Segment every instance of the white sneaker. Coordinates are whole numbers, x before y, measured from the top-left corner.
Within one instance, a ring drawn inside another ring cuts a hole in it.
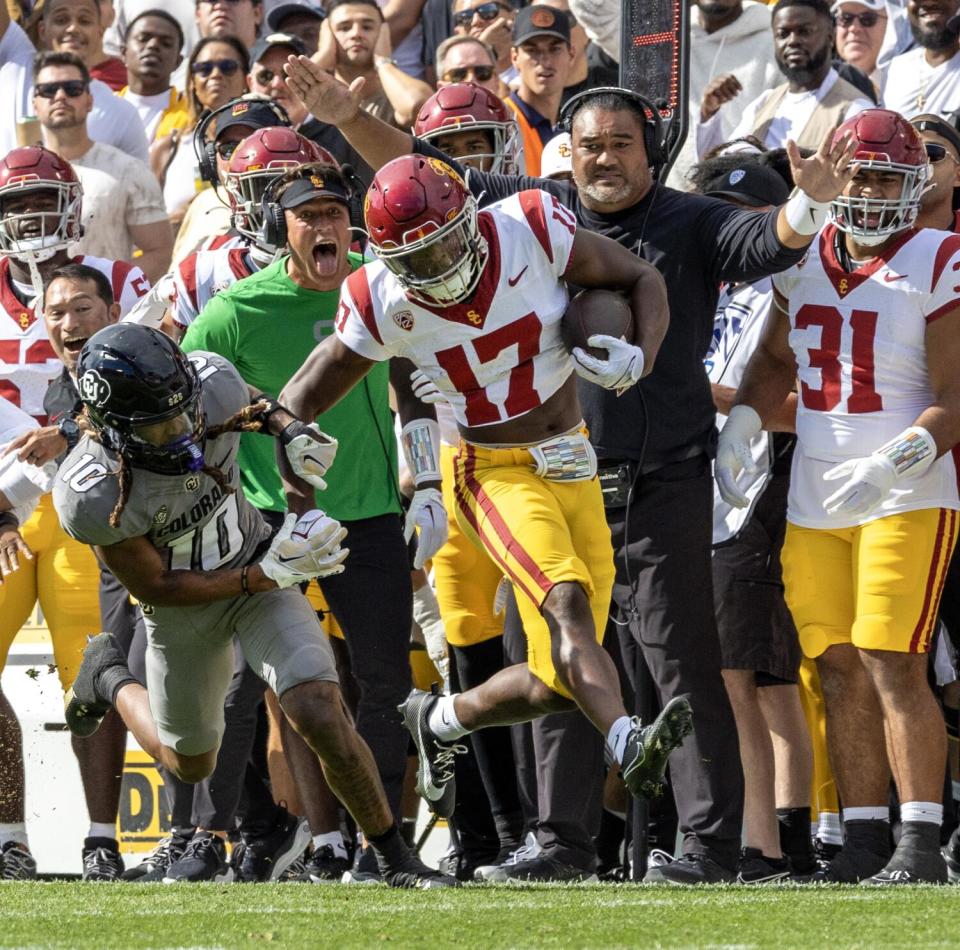
[[[477,867],[474,872],[474,880],[491,883],[502,883],[509,880],[508,869],[520,862],[528,860],[537,856],[541,850],[536,837],[532,832],[528,832],[523,845],[511,852],[502,863]]]

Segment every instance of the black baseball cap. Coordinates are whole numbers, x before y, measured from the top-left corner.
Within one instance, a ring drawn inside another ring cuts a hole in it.
[[[745,162],[743,165],[725,173],[722,177],[712,180],[704,190],[704,194],[711,197],[732,199],[752,207],[775,206],[783,204],[789,196],[790,190],[782,176],[772,169],[764,165]]]
[[[254,45],[250,52],[250,64],[258,63],[266,53],[272,48],[281,46],[290,48],[295,55],[307,55],[307,49],[299,38],[287,33],[274,32],[261,37]]]
[[[350,193],[339,177],[335,178],[319,174],[315,170],[295,181],[284,190],[279,200],[280,206],[284,209],[292,209],[320,197],[331,197],[349,206],[350,200]]]
[[[215,121],[215,135],[218,136],[229,127],[240,125],[249,127],[254,130],[276,126],[290,126],[289,118],[284,120],[286,114],[281,105],[258,98],[247,98],[243,97],[234,101],[231,107],[220,114]]]
[[[515,15],[513,30],[513,45],[517,46],[529,39],[541,35],[554,36],[570,44],[570,25],[568,15],[563,11],[548,6],[536,4],[520,8]]]
[[[282,32],[282,23],[288,16],[306,16],[315,18],[319,24],[326,17],[326,13],[320,8],[311,4],[295,1],[282,3],[272,8],[267,15],[266,22],[269,29],[275,32]]]
[[[932,132],[949,141],[953,146],[959,157],[960,155],[960,131],[945,119],[932,114],[921,114],[909,120],[916,130],[921,133],[927,131]]]

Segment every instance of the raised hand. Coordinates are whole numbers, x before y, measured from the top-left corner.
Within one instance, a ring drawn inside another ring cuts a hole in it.
[[[304,56],[290,56],[284,68],[287,87],[304,105],[310,114],[321,121],[331,125],[341,125],[355,118],[360,112],[361,93],[365,80],[358,76],[349,86],[336,78],[320,64]]]
[[[855,138],[848,133],[834,140],[836,129],[827,134],[814,154],[808,158],[803,158],[795,141],[788,139],[786,148],[794,184],[814,201],[825,203],[831,201],[838,196],[859,171],[859,164],[852,161],[857,145]]]
[[[701,104],[700,113],[701,122],[705,122],[717,112],[722,105],[739,95],[742,90],[742,85],[734,74],[724,74],[711,80],[704,92]]]

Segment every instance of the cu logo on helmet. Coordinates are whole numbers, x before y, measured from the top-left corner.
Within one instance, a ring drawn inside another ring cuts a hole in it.
[[[87,370],[80,378],[78,385],[81,397],[84,402],[98,406],[103,406],[110,397],[111,391],[109,384],[96,370]]]

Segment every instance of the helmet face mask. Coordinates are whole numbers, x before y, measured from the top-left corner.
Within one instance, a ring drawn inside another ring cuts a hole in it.
[[[204,455],[206,426],[204,415],[200,407],[198,391],[193,403],[176,416],[166,420],[131,426],[131,431],[121,437],[120,450],[134,465],[159,474],[179,475],[201,471],[205,464]]]
[[[922,196],[928,187],[932,173],[920,135],[907,121],[896,113],[880,109],[868,109],[842,124],[836,132],[834,142],[846,134],[851,134],[856,142],[856,150],[851,161],[860,167],[859,174],[843,191],[858,191],[856,195],[840,194],[830,204],[830,219],[840,231],[850,235],[862,246],[876,246],[884,243],[889,237],[914,226],[919,213]],[[902,179],[897,197],[875,197],[858,194],[864,187],[857,179],[866,173],[875,173],[875,177],[898,176]]]
[[[515,122],[505,124],[467,120],[454,120],[434,130],[419,135],[419,137],[439,147],[437,140],[452,134],[470,132],[485,132],[492,142],[492,149],[488,151],[456,155],[452,155],[459,163],[495,174],[512,175],[518,174],[518,150],[519,136]]]
[[[38,262],[47,260],[81,237],[81,187],[79,182],[30,179],[0,187],[0,254],[20,259],[31,257]],[[7,210],[13,202],[18,206],[15,210]],[[21,198],[28,199],[34,200],[14,201]]]

